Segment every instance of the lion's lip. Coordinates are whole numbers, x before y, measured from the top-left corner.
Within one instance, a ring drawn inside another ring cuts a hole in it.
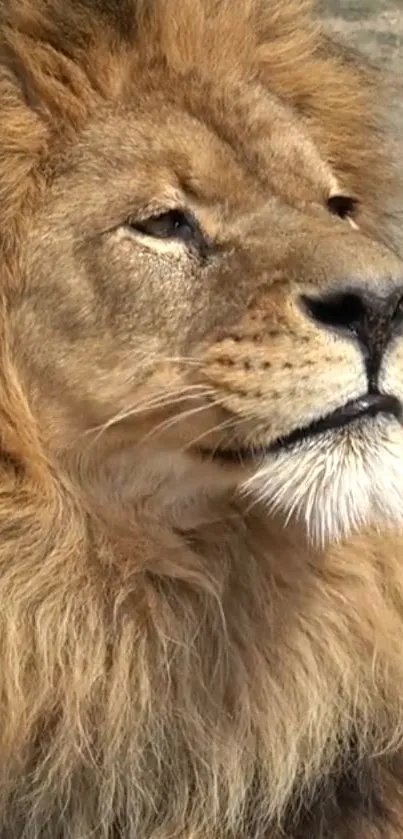
[[[225,460],[229,462],[242,462],[260,459],[267,454],[272,454],[283,449],[290,448],[300,442],[330,430],[340,428],[360,419],[372,417],[382,414],[393,416],[398,420],[402,420],[402,405],[398,399],[392,395],[372,392],[363,395],[347,403],[331,413],[312,422],[306,426],[298,428],[266,447],[259,447],[247,448],[242,446],[236,449],[219,448],[208,451],[204,450],[202,454],[208,454],[215,459]]]

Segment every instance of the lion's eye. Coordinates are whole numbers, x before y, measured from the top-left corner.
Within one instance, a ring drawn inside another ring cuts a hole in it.
[[[161,239],[178,239],[187,243],[198,242],[200,239],[201,233],[196,221],[189,213],[178,210],[172,210],[156,216],[151,217],[142,221],[134,221],[130,222],[130,227],[134,230],[148,236]]]
[[[327,202],[327,206],[330,212],[342,219],[351,218],[354,214],[358,203],[355,198],[345,195],[332,195]]]

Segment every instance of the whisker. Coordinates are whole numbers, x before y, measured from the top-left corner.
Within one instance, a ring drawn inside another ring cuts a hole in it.
[[[174,389],[170,391],[165,391],[140,403],[137,402],[115,414],[113,417],[103,424],[87,430],[83,433],[83,436],[89,435],[99,431],[101,434],[112,426],[132,416],[133,417],[151,410],[156,410],[174,405],[188,399],[197,398],[201,396],[209,396],[213,394],[212,389],[202,385],[193,385]]]
[[[212,395],[215,397],[208,404],[186,411],[180,413],[174,417],[170,418],[157,426],[148,433],[145,437],[141,438],[141,444],[157,433],[161,433],[181,421],[185,420],[189,417],[204,410],[216,407],[225,407],[226,400],[226,396],[218,397],[213,390],[210,394],[206,393],[202,395],[207,396]],[[240,424],[244,421],[244,417],[232,417],[222,422],[235,425]],[[212,432],[210,428],[199,436],[203,437]],[[185,444],[183,450],[186,450],[188,444]]]
[[[171,418],[162,422],[155,427],[143,437],[139,441],[138,445],[142,445],[151,438],[157,434],[160,434],[184,420],[186,420],[190,417],[200,413],[211,409],[215,403],[209,403],[182,412]]]
[[[203,363],[199,360],[190,356],[188,357],[182,356],[172,357],[162,357],[158,359],[158,363],[177,363],[182,364],[180,363],[201,367]]]
[[[194,438],[182,448],[182,451],[185,451],[201,441],[203,439],[210,434],[218,432],[223,432],[227,427],[231,427],[234,423],[235,418],[231,418],[224,421],[213,426]]]

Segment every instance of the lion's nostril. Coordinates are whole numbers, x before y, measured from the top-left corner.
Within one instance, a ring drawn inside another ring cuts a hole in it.
[[[356,293],[350,292],[330,295],[323,298],[312,298],[305,296],[301,297],[301,301],[305,310],[313,320],[322,325],[342,329],[356,329],[360,322],[364,320],[366,314],[367,308],[362,298]]]
[[[319,326],[350,336],[360,344],[364,354],[369,384],[370,388],[376,388],[378,373],[384,351],[396,331],[401,328],[401,319],[399,315],[399,306],[402,300],[402,289],[396,290],[391,294],[386,296],[381,296],[366,290],[350,288],[348,291],[329,294],[321,297],[305,296],[300,297],[300,303],[305,313]]]

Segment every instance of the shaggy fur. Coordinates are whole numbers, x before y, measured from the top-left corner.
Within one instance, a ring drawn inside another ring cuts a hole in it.
[[[376,386],[403,402],[403,340],[386,317],[375,370],[346,329],[332,331],[308,315],[300,296],[345,292],[393,299],[395,324],[402,295],[403,265],[389,246],[397,244],[392,192],[397,183],[381,127],[379,75],[324,37],[306,0],[0,0],[0,839],[397,839],[403,835],[403,578],[402,561],[403,429],[388,415],[272,453],[279,440]],[[176,227],[167,238],[156,235],[155,219],[172,208],[191,212],[200,227],[187,247]],[[328,213],[327,199],[338,193],[358,200],[353,225]]]

